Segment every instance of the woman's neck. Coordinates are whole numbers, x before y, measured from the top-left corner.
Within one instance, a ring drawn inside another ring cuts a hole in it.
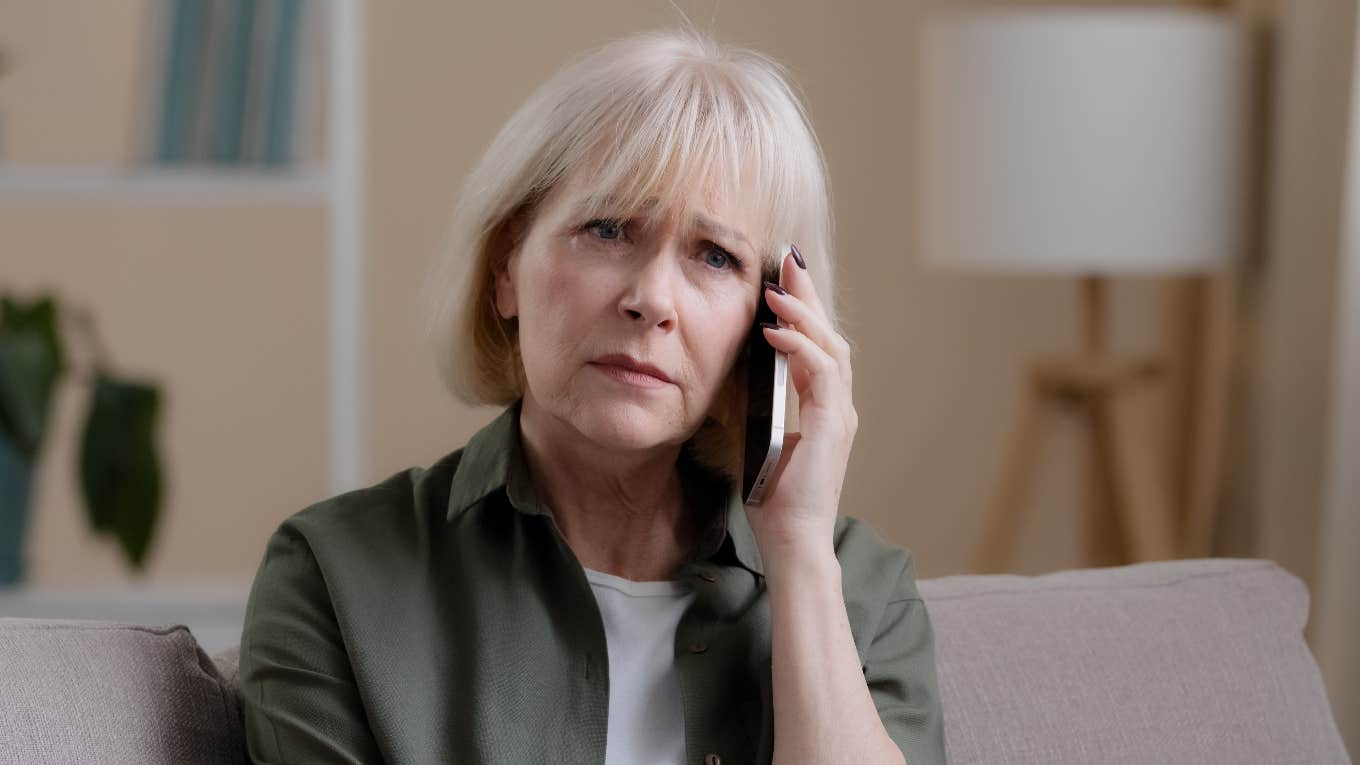
[[[539,497],[547,506],[570,547],[584,567],[637,581],[671,580],[675,568],[686,560],[697,536],[693,517],[686,505],[684,489],[677,468],[680,446],[664,446],[653,450],[623,453],[602,450],[567,424],[537,407],[527,395],[522,404],[519,427],[526,460]]]

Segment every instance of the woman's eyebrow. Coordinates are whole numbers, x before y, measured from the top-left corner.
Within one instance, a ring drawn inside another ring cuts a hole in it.
[[[692,225],[721,237],[737,241],[749,248],[754,249],[750,241],[740,230],[725,225],[700,213],[691,216]],[[599,200],[599,205],[607,207],[617,202],[617,197],[611,196],[605,196]],[[650,209],[656,206],[658,200],[654,196],[643,201],[642,205],[644,209]],[[585,214],[589,212],[592,206],[584,200],[578,207],[578,214]]]
[[[752,246],[747,237],[739,230],[721,224],[714,220],[700,214],[696,214],[693,218],[694,224],[698,227],[707,230],[724,238],[729,238],[740,242],[751,248]]]

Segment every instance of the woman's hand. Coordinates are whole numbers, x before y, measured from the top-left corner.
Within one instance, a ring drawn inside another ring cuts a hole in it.
[[[765,286],[767,303],[780,319],[780,327],[762,329],[772,347],[787,354],[790,378],[798,395],[799,433],[785,435],[782,453],[760,505],[746,505],[747,516],[764,559],[788,553],[830,550],[841,490],[857,425],[857,414],[852,403],[851,346],[831,325],[809,273],[786,254],[781,264],[780,283],[786,294]]]

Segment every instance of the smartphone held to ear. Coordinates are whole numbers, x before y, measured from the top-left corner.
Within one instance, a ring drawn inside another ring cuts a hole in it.
[[[766,301],[763,289],[748,343],[746,413],[742,497],[746,504],[759,505],[765,495],[768,482],[780,460],[786,424],[788,363],[786,354],[775,350],[765,338],[761,322],[777,323],[777,317]]]

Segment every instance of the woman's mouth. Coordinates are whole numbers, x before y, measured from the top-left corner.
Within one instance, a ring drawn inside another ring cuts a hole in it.
[[[613,364],[591,362],[590,365],[607,376],[621,383],[640,388],[654,389],[668,387],[671,383],[648,374]]]

